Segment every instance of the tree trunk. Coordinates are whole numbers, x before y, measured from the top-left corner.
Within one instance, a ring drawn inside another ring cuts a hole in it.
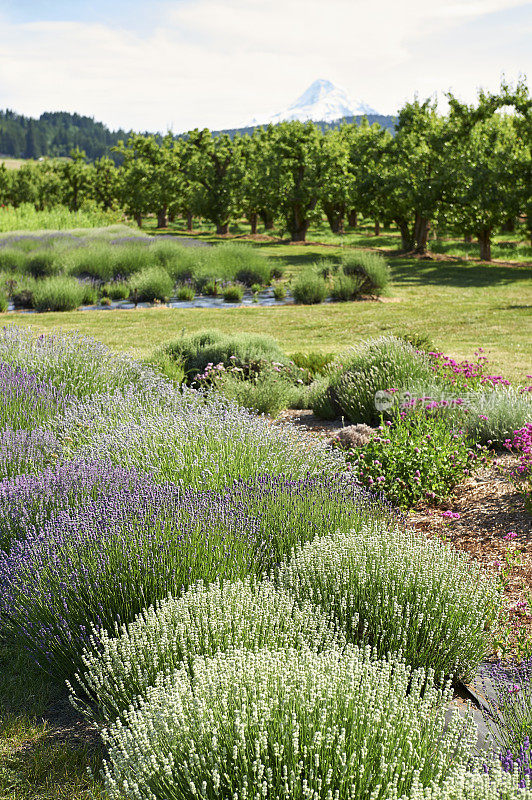
[[[217,224],[216,233],[218,235],[226,235],[228,232],[229,223],[227,222],[223,223]]]
[[[399,229],[401,234],[402,244],[402,249],[405,253],[411,251],[414,247],[414,238],[409,228],[408,224],[405,220],[401,219],[396,219],[395,221]]]
[[[348,212],[348,223],[350,227],[355,228],[357,227],[358,223],[358,215],[356,210],[352,210]]]
[[[422,215],[416,214],[414,228],[414,232],[415,252],[422,255],[425,255],[427,251],[427,245],[430,228],[430,220],[426,219]]]
[[[343,216],[340,212],[332,210],[326,210],[326,216],[332,233],[339,234],[344,234],[344,223]]]
[[[465,244],[466,243],[471,243],[473,238],[471,233],[465,233],[463,239]]]
[[[486,261],[491,261],[491,229],[484,229],[478,233],[478,239],[480,246],[480,256],[481,260]]]
[[[187,231],[192,231],[193,229],[193,216],[191,212],[187,212],[186,217],[187,227]]]
[[[258,215],[256,212],[252,212],[249,217],[249,221],[251,228],[251,234],[254,235],[257,233]]]
[[[139,228],[142,227],[142,214],[139,213],[135,215],[135,220]]]
[[[264,224],[265,230],[269,230],[273,229],[274,225],[274,221],[273,216],[269,211],[265,210],[260,212],[260,216]]]
[[[515,219],[513,218],[509,218],[501,227],[501,231],[508,233],[513,233],[515,230]]]
[[[380,222],[379,220],[375,220],[374,225],[374,235],[376,236],[380,236]]]
[[[168,219],[169,223],[174,223],[176,215],[175,212],[170,212],[168,215]]]
[[[288,228],[293,242],[302,242],[306,241],[306,236],[309,225],[309,221],[297,206],[293,210]]]
[[[167,217],[167,211],[166,206],[164,206],[158,210],[157,215],[157,228],[166,228],[168,224]]]

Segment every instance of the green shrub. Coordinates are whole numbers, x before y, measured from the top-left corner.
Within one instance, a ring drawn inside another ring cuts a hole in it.
[[[27,261],[27,270],[29,274],[36,278],[47,277],[57,275],[59,271],[59,265],[57,262],[57,258],[52,251],[44,250],[37,253],[30,255]]]
[[[173,281],[163,267],[151,267],[131,276],[129,281],[130,291],[137,290],[137,299],[141,302],[152,302],[156,300],[167,302],[172,295],[173,291]]]
[[[296,396],[295,387],[284,377],[269,369],[264,369],[257,376],[245,378],[240,372],[237,376],[227,372],[215,380],[216,388],[227,398],[234,401],[243,407],[264,414],[276,417],[280,411],[292,406]]]
[[[380,411],[377,407],[376,394],[390,389],[399,390],[412,390],[415,386],[434,385],[434,372],[427,357],[416,352],[414,348],[403,340],[390,336],[384,336],[361,343],[358,347],[339,355],[335,363],[331,364],[329,372],[330,376],[326,404],[336,411],[335,416],[343,416],[352,423],[378,424],[380,419]],[[314,409],[316,414],[320,414],[319,405],[325,401],[319,399]]]
[[[220,292],[221,288],[219,284],[214,280],[209,280],[203,285],[202,290],[203,294],[210,296],[217,296]]]
[[[127,626],[116,625],[113,637],[104,630],[95,635],[84,656],[85,670],[73,683],[82,709],[93,718],[95,706],[99,715],[108,721],[124,711],[137,696],[145,696],[149,687],[154,685],[160,672],[169,673],[183,664],[190,669],[196,656],[209,655],[235,648],[255,650],[265,647],[275,649],[306,646],[321,650],[333,645],[337,639],[325,613],[308,602],[301,605],[285,591],[274,586],[271,582],[248,579],[205,586],[200,582],[178,597],[165,599],[143,612]]]
[[[0,290],[0,313],[5,313],[8,309],[8,299],[6,295],[3,291]]]
[[[382,492],[389,501],[395,505],[408,508],[422,500],[444,500],[457,483],[472,472],[480,456],[472,441],[462,434],[455,433],[445,417],[433,415],[421,408],[410,412],[404,416],[398,414],[389,422],[380,426],[378,435],[373,437],[365,446],[355,448],[347,453],[347,458],[359,483],[372,491]]]
[[[343,272],[338,272],[334,277],[332,281],[331,296],[333,300],[340,301],[348,301],[353,300],[359,296],[361,282],[357,276],[348,275]]]
[[[210,269],[213,277],[227,278],[242,283],[247,286],[257,283],[264,286],[271,281],[271,265],[268,259],[254,246],[241,243],[223,243],[210,249],[206,255],[205,264],[206,268]]]
[[[291,287],[292,294],[296,303],[301,304],[317,304],[322,302],[328,295],[328,287],[325,279],[312,269],[307,269],[299,274],[296,278]]]
[[[162,374],[168,379],[180,385],[185,382],[186,374],[182,362],[178,359],[172,357],[161,349],[160,349],[147,360],[146,364]]]
[[[471,758],[477,732],[470,712],[463,719],[457,711],[447,720],[446,709],[453,695],[448,687],[440,691],[431,685],[431,673],[413,671],[399,660],[373,661],[370,653],[351,647],[345,649],[333,648],[321,653],[290,648],[278,650],[236,650],[194,659],[192,677],[183,665],[170,675],[161,673],[154,687],[126,712],[126,724],[119,719],[102,732],[108,756],[102,773],[109,798],[121,798],[134,779],[137,800],[187,800],[192,797],[213,798],[246,798],[250,800],[289,798],[338,798],[342,800],[406,798],[412,785],[446,784],[451,776]]]
[[[254,283],[251,287],[251,291],[253,294],[257,294],[261,291],[262,287],[260,284],[256,283]]]
[[[20,282],[14,290],[12,294],[12,300],[15,308],[22,308],[26,309],[30,308],[34,308],[34,290],[35,282],[33,279],[29,281]]]
[[[242,368],[246,375],[258,373],[265,365],[275,362],[284,363],[287,359],[273,338],[257,334],[249,334],[245,333],[229,335],[214,329],[184,336],[160,349],[173,359],[181,362],[189,378],[193,378],[199,373],[203,373],[209,363],[213,365],[222,364],[226,367],[236,366]]]
[[[443,676],[468,679],[490,651],[492,643],[492,629],[498,617],[501,597],[497,582],[482,571],[478,564],[451,546],[413,531],[380,524],[353,534],[332,534],[305,544],[281,564],[276,581],[299,598],[315,603],[334,615],[348,641],[370,643],[381,657],[390,652],[401,652],[409,665],[434,669],[438,679]]]
[[[400,338],[410,344],[416,349],[426,351],[434,350],[434,345],[429,335],[427,334],[407,331],[405,332],[396,334],[397,338]]]
[[[134,243],[125,245],[119,244],[110,246],[112,260],[113,278],[125,278],[133,276],[137,273],[144,273],[148,271],[148,268],[156,268],[156,261],[155,254],[149,245],[141,238],[138,244]]]
[[[118,301],[119,300],[124,300],[128,298],[130,294],[130,289],[128,284],[123,281],[114,281],[102,285],[101,290],[102,294],[108,297],[112,300]]]
[[[237,303],[241,301],[243,297],[243,287],[238,285],[229,285],[223,288],[223,296],[224,302],[231,303]]]
[[[110,307],[112,304],[112,299],[107,296],[102,296],[99,301],[100,305],[107,307]]]
[[[181,301],[190,301],[194,300],[195,295],[195,291],[193,287],[189,284],[184,284],[177,287],[177,299]]]
[[[23,273],[27,271],[27,267],[28,257],[26,253],[19,249],[3,247],[0,247],[0,271],[4,271],[8,273]]]
[[[276,283],[273,288],[273,295],[276,301],[280,301],[285,300],[287,292],[285,285],[280,283]]]
[[[51,311],[66,311],[73,310],[82,305],[85,294],[85,291],[81,284],[75,278],[66,276],[58,276],[54,277],[46,278],[36,282],[33,291],[33,304],[35,309],[40,312]]]
[[[154,258],[154,262],[162,266],[168,273],[175,283],[183,283],[194,278],[198,265],[202,261],[203,255],[203,250],[208,248],[188,247],[176,242],[165,241],[164,238],[158,238],[150,247],[151,256]]]
[[[82,300],[81,305],[95,305],[98,301],[98,292],[94,284],[90,282],[85,281],[80,283],[82,291]]]
[[[270,276],[271,280],[278,280],[282,278],[285,272],[285,267],[283,263],[276,260],[276,261],[271,268],[270,272]]]
[[[321,376],[327,373],[328,367],[335,359],[335,355],[313,351],[307,353],[297,352],[289,355],[290,358],[297,367],[307,370],[312,377]]]
[[[356,277],[359,284],[358,290],[359,294],[381,295],[386,289],[390,280],[390,268],[383,256],[377,253],[361,251],[347,250],[342,253],[341,262],[344,274]]]
[[[333,401],[329,378],[322,375],[310,385],[309,392],[309,406],[313,411],[315,415],[321,419],[330,420],[334,420],[338,418],[340,412],[335,402]]]
[[[66,256],[67,269],[69,273],[79,278],[89,278],[95,280],[108,282],[113,279],[115,274],[114,253],[115,252],[110,244],[102,242],[73,249]]]

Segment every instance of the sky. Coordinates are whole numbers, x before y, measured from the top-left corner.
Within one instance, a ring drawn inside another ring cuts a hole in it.
[[[414,95],[443,97],[448,90],[468,102],[474,102],[478,88],[497,90],[502,76],[513,83],[521,76],[532,77],[532,0],[283,0],[90,0],[0,0],[0,106],[31,116],[58,109],[88,115],[114,128],[181,132],[195,127],[226,128],[248,124],[252,118],[284,109],[318,77],[329,80],[384,114],[393,114]]]

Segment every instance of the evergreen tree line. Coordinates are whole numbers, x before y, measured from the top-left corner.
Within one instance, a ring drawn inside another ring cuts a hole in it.
[[[480,93],[476,104],[467,105],[448,94],[449,111],[440,115],[433,100],[408,102],[399,112],[395,136],[377,124],[347,124],[323,131],[313,123],[287,122],[253,131],[252,135],[216,135],[205,129],[192,131],[182,138],[132,134],[114,147],[120,166],[107,156],[88,163],[85,153],[76,148],[68,161],[49,160],[23,166],[17,171],[0,170],[0,204],[32,203],[39,209],[66,203],[73,211],[92,201],[105,208],[121,208],[140,225],[144,216],[155,213],[161,229],[177,216],[184,217],[190,230],[194,216],[209,220],[220,234],[227,233],[230,221],[246,217],[254,234],[260,220],[267,231],[276,225],[294,241],[304,241],[310,225],[325,214],[333,232],[342,233],[345,224],[356,225],[357,214],[374,219],[377,233],[380,225],[394,223],[400,231],[403,251],[425,252],[431,225],[479,239],[482,259],[490,260],[493,231],[522,219],[532,235],[532,100],[524,81],[514,88],[504,85],[498,94]]]

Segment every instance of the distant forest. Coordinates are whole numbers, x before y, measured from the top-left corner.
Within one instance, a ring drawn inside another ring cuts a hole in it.
[[[111,150],[120,140],[126,140],[132,131],[118,130],[112,131],[106,126],[90,117],[64,112],[45,112],[38,119],[20,115],[10,110],[0,111],[0,155],[21,158],[35,159],[42,156],[53,157],[68,157],[72,149],[77,148],[85,152],[90,162],[105,155],[110,156],[116,163],[120,163],[122,157]],[[377,123],[393,133],[395,129],[395,118],[390,116],[376,115],[368,115],[369,124]],[[236,129],[228,129],[214,133],[227,133],[231,136],[238,134],[251,134],[255,128],[248,127]],[[340,127],[341,121],[333,123],[316,123],[323,130]],[[363,116],[344,118],[347,123],[359,123]],[[175,139],[186,135],[182,134]]]

